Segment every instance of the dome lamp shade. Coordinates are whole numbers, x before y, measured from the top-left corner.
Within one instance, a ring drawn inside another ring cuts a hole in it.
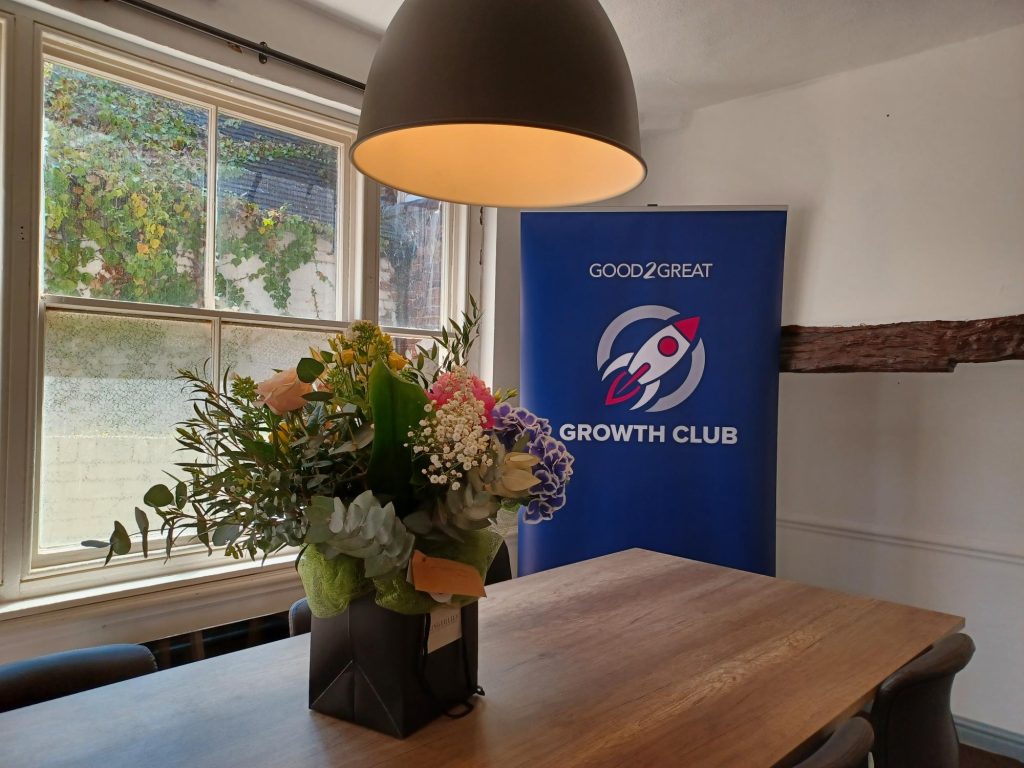
[[[631,73],[618,36],[598,0],[405,0],[388,28],[370,69],[352,161],[362,173],[381,183],[414,194],[452,202],[503,207],[562,207],[606,199],[625,193],[643,181],[647,168],[641,156],[636,96]]]

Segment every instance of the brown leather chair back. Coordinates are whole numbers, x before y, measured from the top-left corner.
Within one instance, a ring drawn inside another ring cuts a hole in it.
[[[867,758],[873,742],[873,733],[870,724],[862,717],[856,717],[848,721],[835,731],[825,744],[809,757],[793,768],[862,768],[867,765]]]
[[[877,768],[957,768],[959,764],[959,744],[950,708],[950,694],[955,675],[967,665],[976,650],[973,640],[967,634],[955,634],[944,639],[889,677],[880,687],[871,711],[871,719],[875,732],[874,763]]]

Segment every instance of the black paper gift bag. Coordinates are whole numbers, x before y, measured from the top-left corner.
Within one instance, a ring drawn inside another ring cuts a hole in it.
[[[406,737],[443,713],[471,708],[469,701],[479,690],[477,686],[478,606],[474,603],[461,609],[462,637],[428,654],[426,641],[430,623],[430,615],[409,616],[380,608],[371,595],[353,601],[344,613],[328,619],[312,618],[309,690],[309,707],[315,711],[355,723],[400,738]]]

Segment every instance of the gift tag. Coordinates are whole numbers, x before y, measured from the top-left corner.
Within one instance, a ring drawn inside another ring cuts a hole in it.
[[[486,596],[483,580],[475,567],[457,561],[440,558],[429,557],[418,551],[414,551],[410,564],[413,585],[416,590],[431,593],[441,593],[466,596],[481,597]]]
[[[427,648],[428,654],[460,639],[462,635],[461,618],[461,609],[457,607],[439,607],[430,612],[430,627],[428,635]]]

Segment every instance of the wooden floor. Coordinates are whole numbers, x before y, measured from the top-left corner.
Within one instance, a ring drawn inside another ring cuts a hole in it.
[[[997,755],[966,746],[961,746],[960,761],[961,768],[1024,768],[1024,763],[1010,758]]]

